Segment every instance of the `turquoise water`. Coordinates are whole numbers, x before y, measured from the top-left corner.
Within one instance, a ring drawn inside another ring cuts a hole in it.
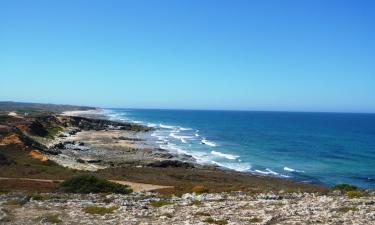
[[[245,171],[259,174],[283,177],[300,181],[328,185],[333,185],[339,183],[349,183],[365,188],[375,188],[375,114],[314,113],[276,112],[222,111],[176,110],[105,109],[105,113],[115,120],[130,121],[156,127],[156,131],[151,135],[160,146],[174,152],[185,153],[192,155],[202,164],[215,164],[240,171]]]

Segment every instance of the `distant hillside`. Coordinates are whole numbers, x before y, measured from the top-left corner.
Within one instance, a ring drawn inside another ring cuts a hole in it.
[[[16,102],[8,101],[0,101],[0,111],[41,111],[58,112],[78,110],[87,110],[96,109],[95,107],[81,106],[67,105],[51,104],[31,103]]]

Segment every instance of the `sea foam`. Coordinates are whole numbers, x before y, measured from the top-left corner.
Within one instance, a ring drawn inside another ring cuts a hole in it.
[[[211,154],[216,156],[223,157],[230,160],[234,160],[240,157],[235,155],[223,153],[216,151],[212,150],[214,151],[211,151]]]
[[[205,139],[204,138],[201,142],[201,143],[212,147],[216,147],[217,146],[216,143],[209,141]]]

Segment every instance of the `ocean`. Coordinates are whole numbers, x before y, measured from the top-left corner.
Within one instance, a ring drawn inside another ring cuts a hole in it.
[[[137,109],[105,109],[104,113],[114,120],[131,122],[151,126],[157,128],[150,136],[159,146],[172,152],[183,153],[191,155],[201,164],[214,164],[239,171],[285,178],[308,183],[321,184],[329,186],[341,183],[348,183],[364,188],[375,188],[375,114],[333,113],[269,112],[241,111],[171,110]]]

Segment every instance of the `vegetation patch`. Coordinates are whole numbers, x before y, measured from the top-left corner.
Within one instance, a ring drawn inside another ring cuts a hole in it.
[[[198,200],[194,200],[189,204],[190,206],[197,205],[201,205],[202,203],[202,202]]]
[[[342,207],[337,210],[337,211],[347,213],[345,212],[353,211],[357,211],[359,210],[355,207]]]
[[[28,196],[23,196],[25,197],[14,199],[9,200],[3,204],[6,204],[4,205],[17,206],[21,206],[27,203],[30,199]]]
[[[59,127],[54,127],[50,128],[47,128],[47,131],[48,133],[46,137],[52,139],[60,132],[63,131],[63,128]]]
[[[338,190],[347,192],[350,191],[356,191],[358,188],[356,186],[347,184],[339,184],[334,186],[330,189],[334,190]]]
[[[0,115],[0,122],[3,122],[13,118],[12,116],[6,115]]]
[[[110,208],[95,206],[90,206],[86,207],[82,210],[86,213],[93,214],[104,215],[106,214],[113,213],[113,211],[119,208],[118,206],[108,207]]]
[[[206,193],[210,190],[203,185],[197,185],[193,187],[192,190],[194,192],[198,194],[205,193]]]
[[[211,217],[206,218],[203,222],[205,222],[211,224],[223,225],[228,224],[227,220],[224,219],[216,220]]]
[[[262,219],[260,218],[254,217],[250,219],[249,218],[248,222],[253,223],[258,223],[262,222]]]
[[[150,206],[155,207],[160,207],[168,205],[172,205],[173,203],[168,201],[162,200],[158,201],[151,201],[149,204]]]
[[[198,212],[194,215],[199,216],[211,216],[211,214],[206,212]]]
[[[37,201],[44,201],[52,198],[48,195],[43,195],[39,193],[34,192],[36,193],[31,193],[27,194],[27,197],[30,199]]]
[[[8,194],[10,191],[11,190],[0,188],[0,195],[4,194]]]
[[[59,189],[60,191],[70,193],[80,193],[84,194],[93,193],[109,193],[128,194],[132,192],[132,190],[129,186],[117,184],[101,178],[99,178],[93,175],[87,174],[76,176],[66,180],[60,184]]]
[[[35,220],[37,221],[41,221],[54,224],[61,223],[62,221],[59,217],[59,215],[57,214],[47,213],[49,214],[46,214],[42,216],[36,218]]]
[[[169,213],[163,213],[162,216],[167,216],[165,217],[172,218],[173,216],[173,214]]]
[[[358,198],[363,197],[363,193],[359,191],[349,191],[346,193],[347,197],[352,198]]]

